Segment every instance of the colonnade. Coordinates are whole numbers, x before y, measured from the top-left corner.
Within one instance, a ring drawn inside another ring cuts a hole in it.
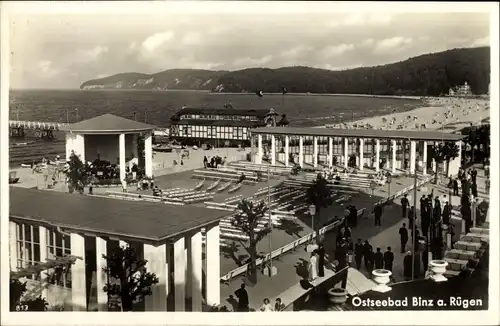
[[[387,149],[390,153],[386,159],[386,164],[394,174],[398,168],[404,168],[404,161],[406,157],[406,142],[410,142],[409,165],[409,172],[414,173],[420,166],[420,170],[425,176],[427,173],[428,149],[428,145],[434,145],[438,142],[431,140],[382,139],[388,144]],[[363,170],[366,164],[365,153],[364,149],[367,139],[342,137],[342,155],[340,155],[340,160],[345,168],[348,168],[349,156],[349,143],[351,139],[356,145],[356,160],[358,169]],[[277,152],[277,137],[284,137],[284,158],[283,162],[285,166],[290,166],[290,138],[294,135],[283,135],[277,136],[272,134],[266,136],[270,137],[270,165],[276,165]],[[313,136],[312,145],[313,149],[312,158],[312,167],[317,168],[319,155],[318,146],[318,137],[327,138],[328,147],[327,160],[327,165],[329,168],[333,166],[334,158],[334,139],[339,137]],[[381,153],[381,139],[370,139],[372,142],[372,146],[374,157],[371,164],[368,164],[378,172],[380,169]],[[257,138],[257,149],[254,162],[258,164],[262,164],[264,155],[263,150],[263,134],[259,134],[252,136]],[[305,163],[304,146],[304,136],[294,136],[298,138],[298,162],[295,162],[303,168]],[[448,175],[457,175],[460,164],[460,154],[459,157],[451,161]],[[403,152],[403,160],[398,162],[397,158],[398,144],[401,143]],[[432,168],[435,173],[437,167],[433,159]],[[456,141],[459,147],[461,152],[461,141]],[[252,139],[252,145],[255,143]]]
[[[86,258],[89,259],[89,248],[94,246],[88,241],[95,241],[95,264],[97,299],[97,306],[99,311],[108,311],[108,296],[103,289],[108,279],[108,275],[103,271],[107,263],[102,255],[107,255],[112,241],[122,247],[131,245],[142,246],[143,259],[147,260],[146,268],[148,272],[155,273],[159,280],[158,284],[152,286],[152,294],[145,297],[144,304],[145,311],[167,311],[167,298],[173,295],[174,311],[186,311],[186,299],[191,302],[191,311],[202,311],[203,288],[202,283],[205,278],[205,303],[210,306],[220,304],[220,232],[218,223],[205,228],[205,267],[202,256],[203,246],[202,229],[197,229],[176,237],[156,243],[140,243],[134,240],[133,244],[126,241],[108,237],[92,236],[74,232],[69,232],[71,255],[79,257],[71,267],[71,293],[70,300],[74,311],[86,311],[88,302],[87,291],[87,277],[91,277],[86,269]],[[11,271],[17,271],[17,262],[19,257],[17,241],[17,232],[18,224],[14,221],[10,221],[9,229],[10,253],[10,263]],[[47,244],[47,228],[43,226],[32,226],[38,228],[39,240],[39,255],[41,263],[46,261],[48,249]],[[50,302],[49,289],[56,286],[48,283],[47,279],[41,279],[41,295]]]

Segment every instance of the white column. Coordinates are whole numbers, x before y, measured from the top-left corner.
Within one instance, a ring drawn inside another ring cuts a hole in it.
[[[132,153],[135,159],[138,159],[139,156],[138,151],[138,134],[134,134],[132,138]]]
[[[13,271],[17,271],[17,262],[18,258],[17,243],[17,225],[14,221],[9,221],[9,244],[10,270]]]
[[[364,164],[364,140],[365,139],[361,138],[359,140],[359,169],[362,170],[363,170]]]
[[[313,167],[315,167],[316,168],[318,164],[318,140],[316,136],[314,136],[313,139]]]
[[[412,140],[411,142],[410,140],[410,173],[415,173],[416,165],[416,141]]]
[[[202,248],[202,239],[201,230],[191,235],[189,242],[189,249],[188,253],[189,257],[189,263],[191,274],[188,274],[188,281],[190,284],[190,293],[187,295],[191,297],[192,307],[192,311],[197,312],[202,311]]]
[[[304,159],[303,142],[303,136],[299,136],[299,164],[302,169],[304,165]]]
[[[186,291],[186,259],[185,242],[185,238],[183,237],[176,240],[173,245],[174,249],[174,277],[175,307],[175,311],[185,311]]]
[[[423,175],[426,175],[427,173],[427,141],[423,141],[423,162],[422,167]]]
[[[437,173],[437,164],[434,158],[432,160],[432,169],[434,173]],[[434,144],[434,148],[436,148],[438,144],[436,141]]]
[[[271,165],[275,165],[276,163],[276,137],[275,135],[271,135]]]
[[[257,164],[262,164],[263,153],[262,136],[263,135],[259,134],[257,136],[258,140],[257,155]]]
[[[145,160],[145,172],[146,176],[151,177],[153,174],[153,164],[152,160],[153,156],[152,147],[152,132],[150,132],[146,134],[144,142]]]
[[[45,262],[47,259],[47,230],[44,226],[39,226],[39,242],[40,258],[40,262]],[[46,272],[42,272],[41,275],[41,281],[42,291],[41,295],[43,299],[48,297],[48,282]]]
[[[289,165],[289,135],[286,135],[285,138],[285,159],[284,157],[285,166],[288,167]]]
[[[392,154],[392,162],[391,166],[392,170],[392,173],[394,173],[396,172],[397,154],[397,144],[396,140],[391,140]]]
[[[380,169],[380,141],[379,139],[375,139],[375,170],[378,172]]]
[[[72,150],[74,150],[75,144],[74,146],[75,137],[72,133],[68,132],[66,132],[65,137],[65,144],[66,160],[69,160]]]
[[[126,169],[125,163],[126,165],[125,159],[126,155],[125,150],[125,135],[126,134],[122,133],[119,136],[119,163],[120,175],[120,179],[122,182],[125,178],[126,174],[125,167]]]
[[[344,138],[343,141],[345,142],[343,142],[344,160],[344,167],[347,168],[348,166],[349,155],[348,154],[348,138]]]
[[[220,233],[219,224],[209,229],[207,227],[206,238],[206,259],[207,263],[206,280],[206,301],[209,306],[218,305],[220,304],[220,237]]]
[[[328,167],[330,167],[330,169],[333,165],[333,137],[328,137]]]
[[[82,162],[85,162],[85,139],[84,135],[78,134],[75,135],[75,139],[73,142],[73,149],[76,155],[79,156]]]
[[[457,175],[461,164],[461,141],[457,141],[456,144],[458,147],[459,151],[458,156],[454,159],[450,161],[448,172],[448,177],[452,175]]]
[[[70,239],[71,243],[71,255],[74,256],[79,257],[71,267],[71,283],[72,301],[73,311],[87,311],[86,284],[86,279],[85,256],[85,239],[82,235],[75,233],[71,233]]]
[[[167,311],[167,296],[169,283],[168,279],[167,246],[164,242],[163,244],[156,246],[148,244],[144,244],[143,250],[144,254],[144,259],[148,261],[146,266],[148,272],[155,273],[158,278],[159,282],[151,287],[152,291],[151,295],[145,297],[145,311]]]
[[[108,311],[108,298],[107,294],[103,289],[107,281],[107,276],[103,269],[107,267],[107,262],[103,255],[107,255],[107,240],[100,237],[96,237],[96,273],[97,301],[98,311]]]

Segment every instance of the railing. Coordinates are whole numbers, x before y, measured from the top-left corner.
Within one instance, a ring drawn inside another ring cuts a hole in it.
[[[68,125],[70,124],[65,123],[51,122],[29,121],[14,120],[10,120],[9,123],[9,127],[14,128],[38,129],[47,130],[59,130],[63,127]]]

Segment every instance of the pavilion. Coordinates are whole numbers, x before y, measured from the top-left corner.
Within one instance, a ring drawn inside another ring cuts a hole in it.
[[[131,246],[143,258],[148,261],[146,268],[158,277],[159,283],[152,287],[152,295],[146,296],[144,301],[134,305],[134,310],[153,311],[202,311],[202,297],[209,306],[220,303],[220,276],[219,221],[227,213],[193,206],[179,206],[138,201],[119,200],[96,196],[81,196],[65,193],[10,187],[9,245],[11,276],[28,282],[28,292],[47,299],[50,305],[63,305],[66,310],[82,311],[91,310],[106,311],[108,307],[108,297],[103,288],[108,278],[103,269],[107,261],[101,257],[117,246]],[[32,271],[34,266],[53,263],[65,257],[72,260],[65,272],[54,272],[53,266],[46,267],[50,273]]]
[[[366,166],[370,166],[378,172],[381,168],[380,166],[382,157],[393,172],[404,167],[404,161],[407,157],[406,152],[407,144],[410,143],[409,165],[410,173],[414,173],[418,164],[425,176],[429,164],[435,172],[436,166],[432,160],[428,160],[428,147],[441,142],[456,142],[459,148],[459,156],[450,162],[448,175],[456,175],[460,166],[463,135],[432,131],[377,130],[371,129],[341,129],[309,127],[305,128],[289,127],[265,127],[252,130],[252,143],[253,162],[261,164],[263,160],[263,136],[270,144],[269,154],[271,165],[275,165],[278,159],[286,166],[291,166],[290,156],[298,157],[295,163],[303,167],[306,162],[317,168],[322,158],[328,167],[334,166],[334,156],[337,156],[337,162],[347,168],[350,155],[356,155],[356,164],[361,171]],[[403,153],[402,159],[398,160],[398,153],[401,149]]]
[[[125,179],[126,164],[131,165],[138,162],[138,137],[141,133],[145,134],[144,144],[145,158],[145,173],[147,177],[152,177],[152,154],[152,138],[155,126],[127,119],[110,114],[106,114],[71,124],[63,129],[66,133],[66,159],[69,159],[72,152],[80,156],[82,161],[98,159],[105,160],[120,166],[120,180]]]

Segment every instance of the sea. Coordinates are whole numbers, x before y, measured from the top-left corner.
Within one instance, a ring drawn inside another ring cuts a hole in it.
[[[362,119],[368,117],[388,114],[395,111],[400,112],[408,111],[424,105],[423,100],[408,98],[373,97],[364,96],[309,94],[266,94],[262,97],[252,94],[237,94],[215,93],[200,91],[167,91],[163,92],[116,90],[92,91],[70,90],[11,90],[9,120],[19,120],[72,123],[109,113],[126,118],[134,119],[161,127],[168,127],[171,116],[183,107],[222,107],[226,104],[231,104],[235,109],[263,108],[268,109],[272,108],[280,114],[286,114],[291,126],[318,126]],[[55,133],[55,139],[51,141],[36,139],[34,131],[27,131],[24,138],[10,138],[9,158],[11,167],[17,167],[22,163],[30,164],[33,160],[38,161],[43,157],[51,159],[57,155],[64,156],[65,150],[64,137],[62,133]]]

